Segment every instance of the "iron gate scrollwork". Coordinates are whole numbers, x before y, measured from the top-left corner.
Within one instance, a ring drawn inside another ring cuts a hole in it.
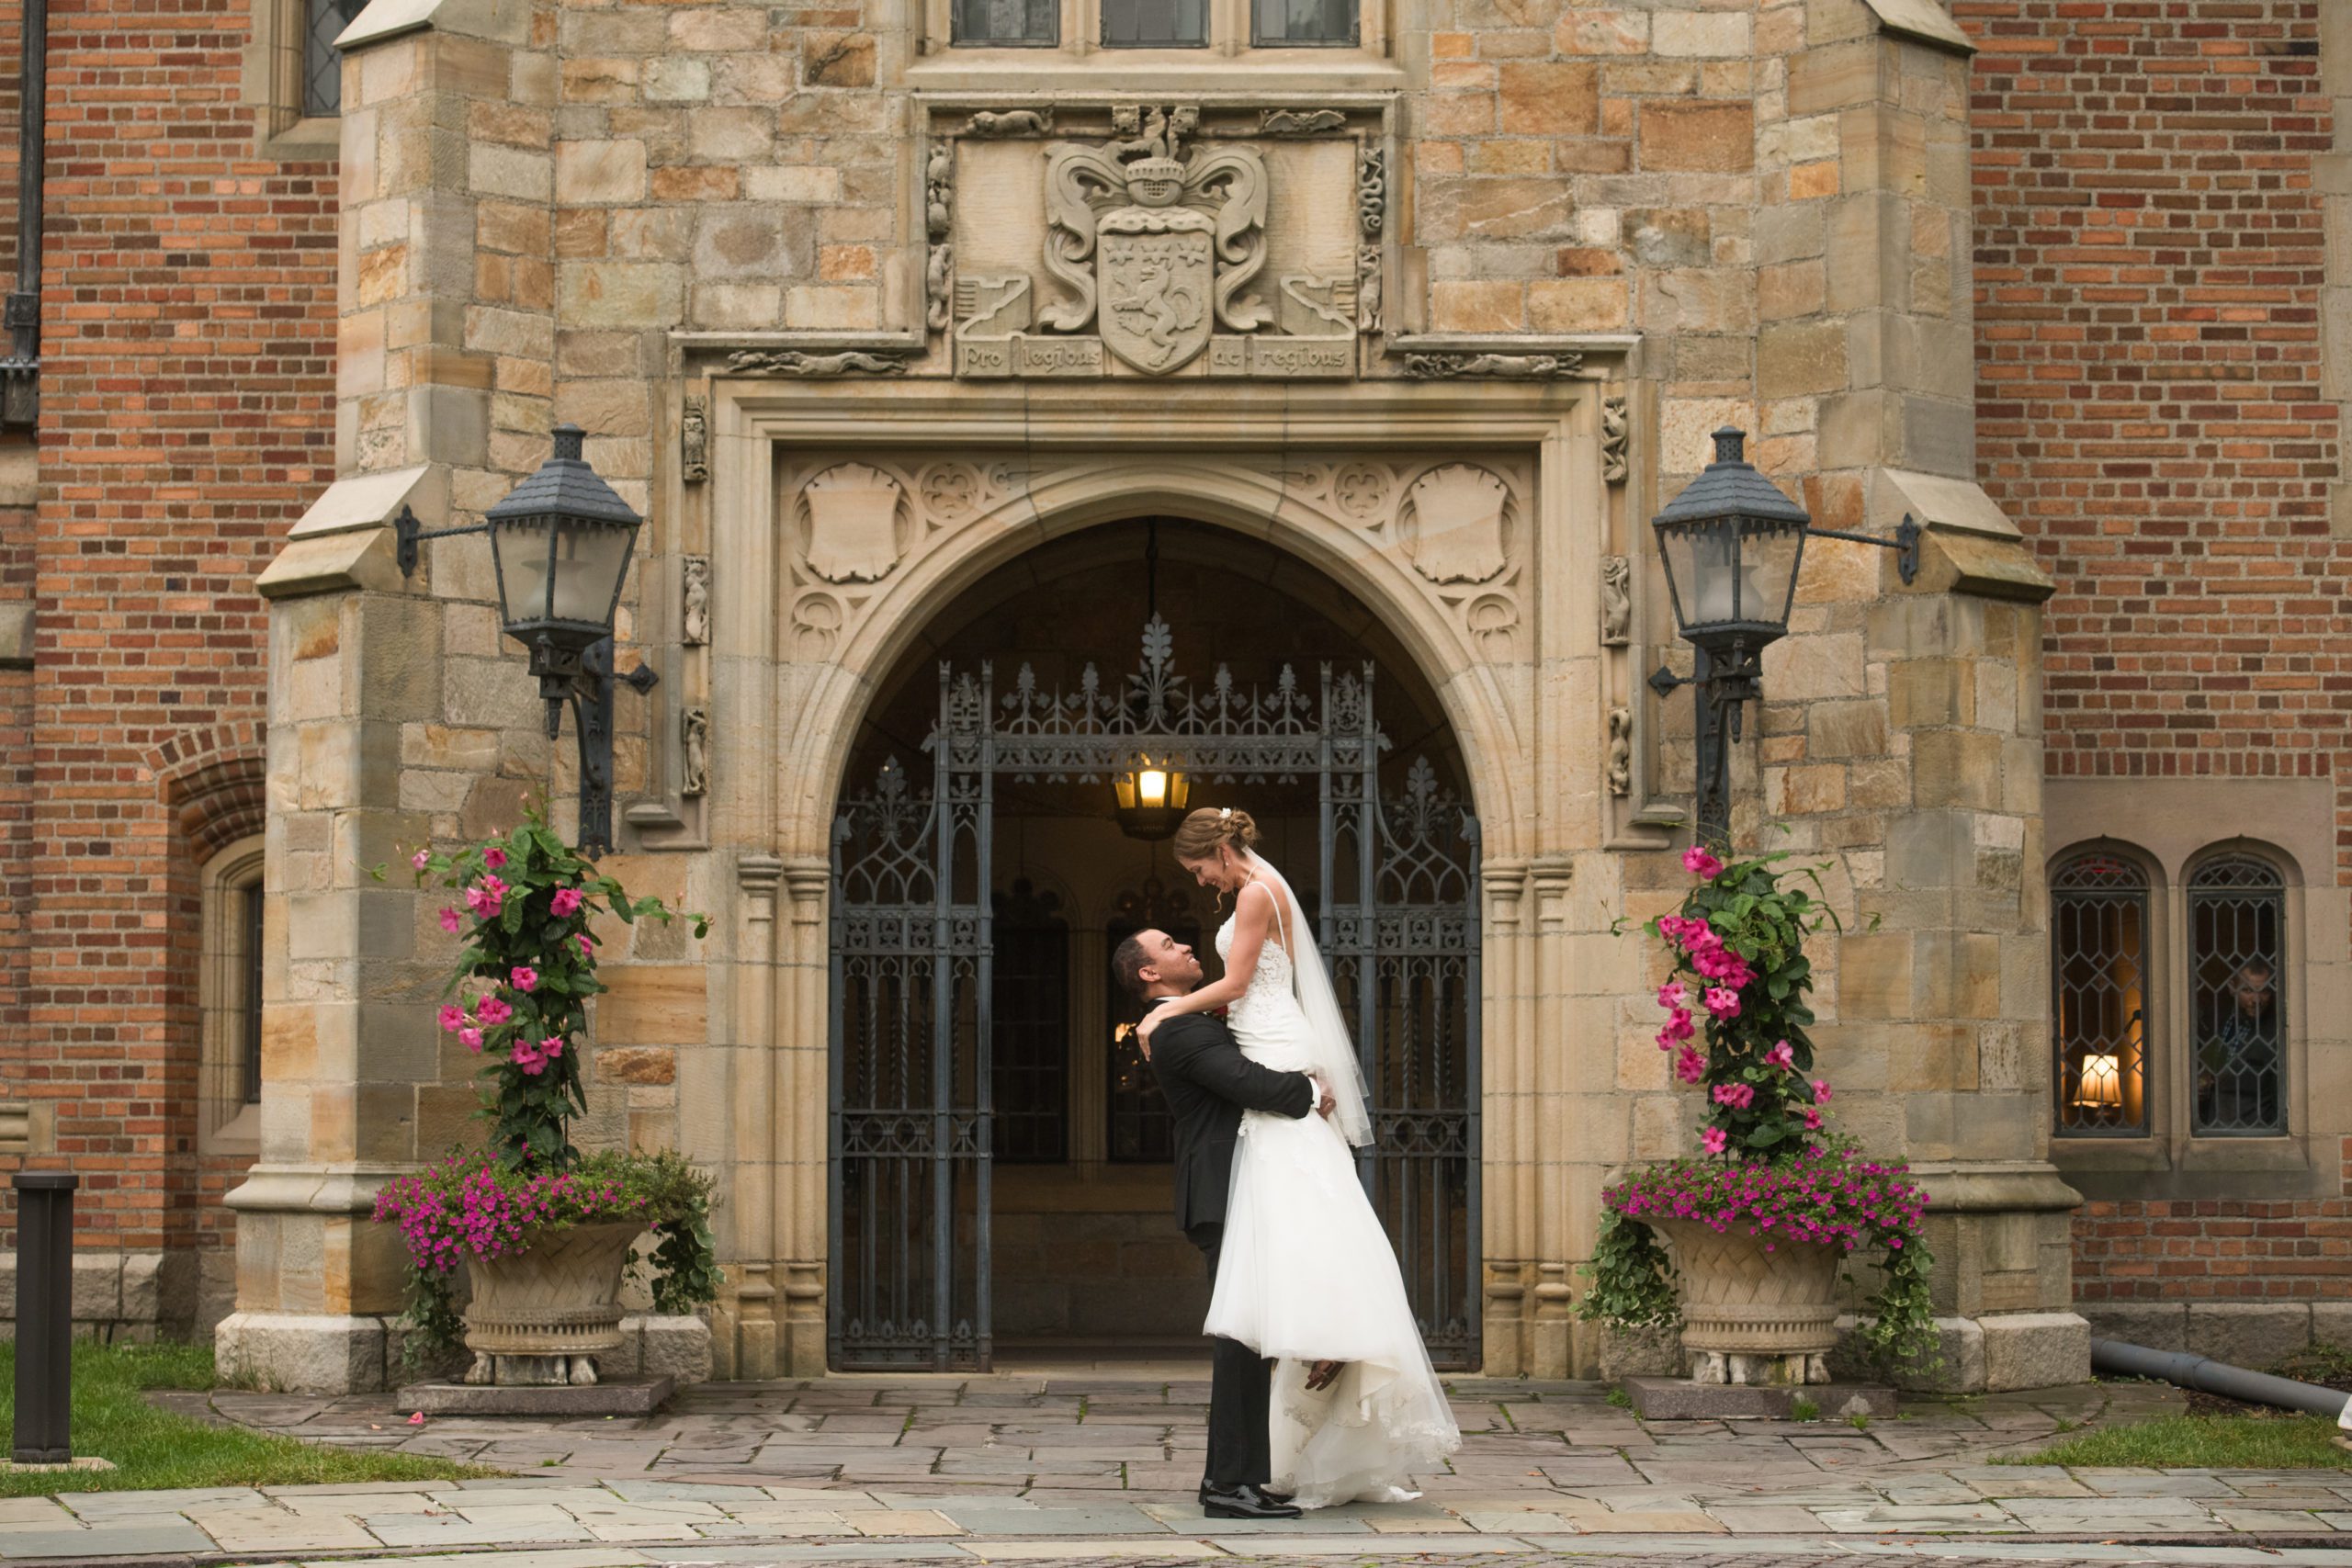
[[[1089,664],[1075,691],[1043,691],[1026,664],[1000,700],[989,665],[972,674],[941,669],[938,718],[926,744],[930,785],[920,789],[893,758],[866,788],[846,795],[832,837],[830,1359],[836,1369],[986,1369],[990,1363],[989,1216],[993,1145],[990,829],[994,781],[1102,784],[1145,751],[1217,785],[1317,780],[1320,807],[1319,932],[1363,1060],[1378,1136],[1361,1160],[1365,1181],[1395,1242],[1432,1358],[1441,1368],[1474,1368],[1480,1351],[1477,825],[1422,758],[1410,763],[1399,799],[1382,800],[1382,759],[1389,745],[1374,715],[1374,668],[1323,671],[1312,695],[1285,665],[1270,689],[1240,689],[1222,664],[1202,686],[1175,671],[1171,631],[1156,614],[1145,626],[1139,668],[1108,686]]]

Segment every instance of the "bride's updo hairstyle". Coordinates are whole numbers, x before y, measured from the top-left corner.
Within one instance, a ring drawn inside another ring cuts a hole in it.
[[[1258,828],[1248,812],[1233,809],[1202,808],[1189,813],[1171,840],[1172,853],[1181,861],[1214,860],[1220,847],[1229,846],[1237,857],[1253,849],[1259,839]]]

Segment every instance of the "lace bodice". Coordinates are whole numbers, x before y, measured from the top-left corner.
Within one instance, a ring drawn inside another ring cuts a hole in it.
[[[1234,1005],[1234,1011],[1246,1013],[1261,1008],[1272,999],[1291,1000],[1294,997],[1292,961],[1286,950],[1270,938],[1261,945],[1258,962],[1242,996]],[[1233,920],[1229,918],[1217,931],[1214,942],[1220,958],[1229,963],[1234,933]]]

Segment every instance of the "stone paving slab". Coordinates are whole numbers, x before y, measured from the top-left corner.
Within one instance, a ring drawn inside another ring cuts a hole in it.
[[[345,1567],[382,1551],[427,1565],[494,1551],[500,1568],[616,1568],[649,1562],[1060,1560],[1327,1559],[1657,1554],[1682,1568],[1734,1548],[1753,1554],[1778,1541],[1835,1558],[2005,1545],[2040,1562],[2075,1549],[2051,1536],[2235,1540],[2352,1539],[2352,1472],[2074,1470],[1987,1462],[2044,1446],[2058,1434],[2179,1409],[2181,1395],[2144,1385],[2100,1385],[1945,1402],[1909,1400],[1901,1417],[1861,1424],[1645,1420],[1612,1404],[1600,1384],[1463,1378],[1450,1385],[1466,1441],[1446,1472],[1419,1478],[1420,1502],[1325,1510],[1298,1522],[1207,1520],[1195,1503],[1208,1388],[1196,1365],[1140,1370],[1037,1369],[985,1376],[847,1378],[687,1388],[660,1415],[606,1419],[430,1417],[421,1429],[387,1396],[310,1400],[220,1391],[203,1397],[205,1416],[318,1442],[511,1464],[524,1474],[455,1483],[369,1483],[0,1500],[0,1560],[148,1552],[328,1554]]]

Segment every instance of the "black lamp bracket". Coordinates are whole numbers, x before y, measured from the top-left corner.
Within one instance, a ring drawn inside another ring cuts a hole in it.
[[[396,560],[404,578],[413,578],[421,561],[421,541],[468,535],[485,534],[489,531],[487,522],[469,526],[432,530],[424,529],[409,506],[404,503],[394,522],[396,536]]]
[[[1907,586],[1916,580],[1919,568],[1921,529],[1910,514],[1906,513],[1890,539],[1848,531],[1817,529],[1807,526],[1807,537],[1834,539],[1895,550],[1897,569],[1901,581]]]

